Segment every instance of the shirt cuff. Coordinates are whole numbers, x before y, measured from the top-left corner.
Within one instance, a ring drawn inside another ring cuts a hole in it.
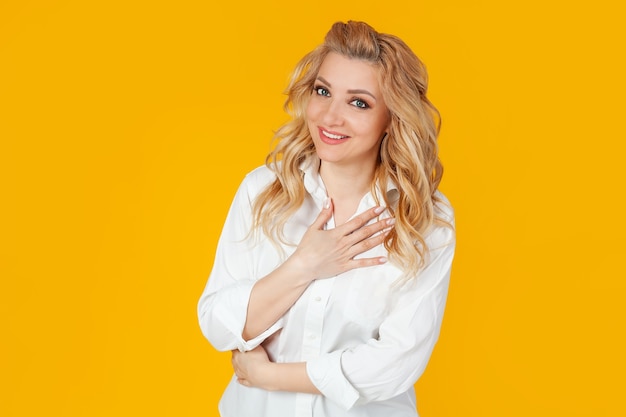
[[[336,351],[321,356],[306,363],[306,370],[311,381],[324,396],[348,410],[354,406],[359,397],[359,393],[350,383],[344,375],[342,370],[341,361],[342,351]]]
[[[280,319],[269,328],[254,338],[246,341],[242,336],[243,331],[247,317],[247,308],[252,289],[256,281],[251,280],[249,281],[241,281],[232,287],[228,291],[224,291],[218,296],[222,298],[217,304],[213,316],[221,322],[222,327],[234,336],[236,347],[239,351],[243,352],[252,350],[258,346],[268,337],[282,327],[282,319]]]

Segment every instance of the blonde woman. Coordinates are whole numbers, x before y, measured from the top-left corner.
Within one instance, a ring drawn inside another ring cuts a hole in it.
[[[443,170],[437,152],[438,113],[426,96],[427,78],[424,66],[404,42],[392,35],[379,33],[363,22],[334,23],[323,44],[305,56],[296,67],[289,86],[286,107],[293,119],[276,132],[277,145],[263,166],[247,175],[235,196],[220,238],[213,269],[197,308],[203,334],[218,351],[233,350],[234,375],[218,406],[223,417],[366,416],[417,416],[414,384],[425,368],[439,333],[446,299],[455,240],[452,209],[438,189]]]

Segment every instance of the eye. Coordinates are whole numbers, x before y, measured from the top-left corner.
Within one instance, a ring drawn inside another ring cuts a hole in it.
[[[360,99],[356,98],[349,103],[353,105],[356,107],[364,109],[371,107],[366,102]]]
[[[325,87],[317,86],[313,88],[315,89],[314,90],[317,95],[324,96],[330,96],[330,92]]]

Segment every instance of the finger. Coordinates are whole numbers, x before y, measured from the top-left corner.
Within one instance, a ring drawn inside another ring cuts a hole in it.
[[[376,257],[374,258],[363,258],[351,260],[349,266],[350,269],[354,269],[366,267],[370,267],[385,264],[389,260],[385,257]]]
[[[379,232],[385,232],[391,230],[394,226],[395,222],[395,218],[388,218],[379,221],[367,226],[361,228],[346,236],[348,238],[351,245],[354,245],[368,238],[375,236]]]
[[[345,235],[352,233],[356,230],[358,230],[365,226],[372,219],[380,215],[385,209],[385,207],[377,206],[362,213],[355,217],[338,228]]]
[[[333,203],[331,198],[327,198],[324,202],[323,208],[317,218],[310,227],[316,230],[323,230],[325,225],[330,219],[332,215],[333,211]]]
[[[364,239],[357,243],[352,246],[347,253],[350,258],[354,258],[354,257],[371,249],[383,243],[390,230],[387,230],[379,234],[365,239]]]

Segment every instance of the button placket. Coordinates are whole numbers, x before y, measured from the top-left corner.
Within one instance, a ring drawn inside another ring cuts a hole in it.
[[[304,322],[304,333],[302,341],[301,360],[305,362],[319,357],[321,349],[321,337],[323,328],[324,314],[326,306],[334,280],[333,278],[315,281],[310,286],[308,290],[309,301],[305,315]],[[296,417],[308,417],[312,416],[312,409],[313,395],[300,393],[296,397]]]
[[[321,348],[321,337],[323,328],[324,314],[327,302],[334,280],[328,279],[314,281],[309,288],[309,300],[304,322],[304,333],[302,355],[301,360],[305,361],[317,358],[319,356]]]

